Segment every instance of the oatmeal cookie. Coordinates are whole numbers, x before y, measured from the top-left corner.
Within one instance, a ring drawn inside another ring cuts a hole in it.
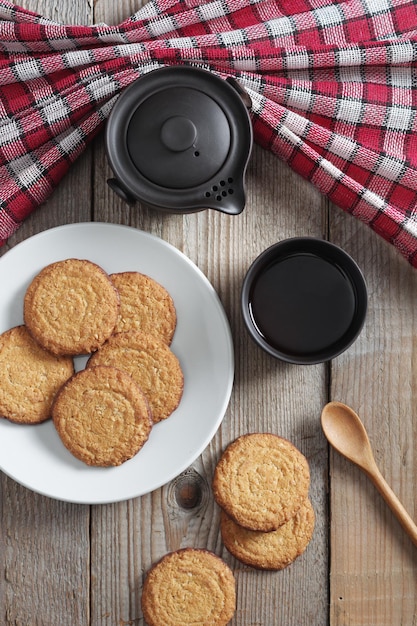
[[[140,331],[133,330],[112,335],[99,350],[90,357],[87,366],[104,365],[113,366],[128,372],[139,386],[147,397],[152,410],[154,424],[167,418],[178,407],[183,393],[184,379],[182,370],[178,359],[168,346],[161,340]]]
[[[57,395],[52,408],[53,422],[64,445],[74,456],[88,465],[99,466],[117,466],[136,455],[148,439],[152,426],[151,414],[147,400],[137,385],[127,373],[111,367],[97,366],[78,372],[64,385]]]
[[[119,293],[120,299],[120,312],[114,333],[135,329],[156,336],[170,345],[176,328],[176,311],[172,297],[165,288],[152,278],[139,272],[129,271],[109,275]]]
[[[112,334],[118,318],[119,310],[119,295],[109,277],[102,268],[88,260],[68,259],[47,265],[32,281],[24,296],[24,321],[29,331],[40,345],[56,355],[68,355],[87,354],[94,351]]]
[[[186,548],[168,554],[152,567],[145,579],[142,596],[142,608],[146,622],[150,626],[181,626],[194,625],[226,626],[234,615],[236,603],[235,580],[232,572],[224,561],[211,552],[201,549]]]
[[[14,422],[30,424],[43,422],[51,416],[51,408],[54,397],[58,390],[74,374],[74,365],[71,357],[58,357],[43,349],[31,336],[24,325],[20,325],[13,328],[0,335],[0,414]]]
[[[254,568],[266,570],[280,570],[286,567],[305,551],[313,535],[315,520],[315,514],[311,503],[308,498],[301,506],[297,513],[289,520],[280,526],[277,530],[269,532],[252,531],[244,528],[237,524],[222,510],[221,515],[221,534],[223,542],[227,550],[240,561]]]
[[[247,529],[266,532],[275,530],[295,515],[308,495],[310,479],[309,465],[303,454],[289,441],[274,434],[264,433],[254,433],[241,436],[226,448],[215,469],[212,486],[215,500],[229,515],[237,523]]]

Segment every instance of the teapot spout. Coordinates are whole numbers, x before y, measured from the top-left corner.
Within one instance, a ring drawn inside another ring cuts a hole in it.
[[[229,183],[220,192],[213,194],[211,207],[226,214],[233,215],[238,215],[244,210],[246,202],[246,195],[242,180],[238,185],[235,183]]]

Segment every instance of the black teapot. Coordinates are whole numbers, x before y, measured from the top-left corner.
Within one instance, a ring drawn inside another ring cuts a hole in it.
[[[175,213],[188,213],[210,208],[229,214],[239,214],[245,206],[244,178],[253,143],[252,125],[249,113],[251,103],[248,94],[233,78],[223,79],[205,70],[188,66],[171,66],[157,69],[145,74],[126,89],[116,102],[107,122],[105,140],[108,159],[115,176],[107,181],[110,187],[129,204],[138,201],[152,208]]]

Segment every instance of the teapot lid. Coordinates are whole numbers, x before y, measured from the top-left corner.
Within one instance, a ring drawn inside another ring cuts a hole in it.
[[[160,69],[147,73],[136,81],[120,96],[113,109],[107,124],[106,145],[110,164],[119,181],[129,194],[149,204],[166,208],[208,207],[212,197],[224,203],[228,195],[242,192],[236,186],[243,177],[252,144],[252,130],[248,112],[240,94],[230,83],[204,70],[187,66],[175,66]]]

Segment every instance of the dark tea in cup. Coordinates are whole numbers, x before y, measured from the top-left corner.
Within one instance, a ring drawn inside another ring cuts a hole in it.
[[[355,261],[339,247],[324,240],[306,237],[284,240],[270,247],[257,258],[247,272],[242,289],[242,310],[245,323],[252,337],[260,347],[276,358],[292,363],[311,364],[330,360],[348,348],[358,336],[365,320],[367,305],[367,293],[365,281],[361,271]]]

